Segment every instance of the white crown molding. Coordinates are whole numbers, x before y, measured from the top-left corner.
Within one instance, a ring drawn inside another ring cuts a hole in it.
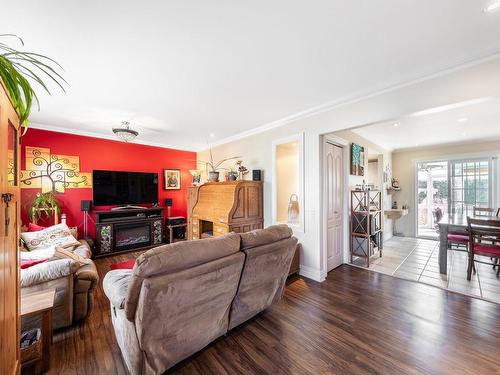
[[[494,60],[500,59],[500,53],[498,52],[480,58],[463,62],[450,68],[445,68],[434,73],[423,76],[419,78],[393,85],[372,90],[367,93],[359,93],[335,100],[286,117],[228,137],[222,139],[211,143],[211,147],[215,147],[248,137],[254,135],[289,124],[296,121],[303,119],[344,106],[353,104],[359,102],[387,93],[413,85],[437,78]],[[199,152],[207,150],[207,146],[196,150]],[[363,126],[362,125],[342,130],[348,130]]]
[[[459,146],[474,144],[479,146],[482,145],[486,145],[494,143],[498,143],[500,140],[500,136],[492,136],[494,137],[482,138],[477,138],[444,143],[418,146],[418,147],[414,146],[405,148],[398,148],[391,151],[395,154],[410,152],[429,151],[437,150],[441,150],[448,147],[461,147]]]
[[[125,143],[112,134],[108,135],[104,134],[87,131],[77,130],[54,126],[39,123],[29,122],[28,133],[30,128],[50,131],[68,134],[90,137],[109,140],[118,142]],[[137,144],[156,147],[165,148],[183,151],[195,152],[198,150],[195,148],[189,148],[160,143],[141,140],[136,140],[128,143],[133,144]]]

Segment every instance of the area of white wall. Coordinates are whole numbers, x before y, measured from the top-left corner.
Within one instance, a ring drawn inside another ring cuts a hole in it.
[[[481,97],[500,95],[500,58],[478,64],[470,65],[432,77],[383,91],[355,101],[338,104],[313,115],[287,123],[213,148],[214,159],[240,155],[248,168],[264,170],[264,223],[269,226],[272,222],[271,201],[271,183],[272,141],[289,135],[303,132],[305,139],[305,225],[304,232],[297,232],[296,236],[303,245],[303,252],[301,256],[301,275],[320,281],[326,277],[326,266],[323,255],[321,218],[322,214],[322,188],[320,173],[322,167],[321,148],[321,135],[339,130],[386,121],[431,108]],[[198,158],[204,160],[207,156],[207,151],[198,152]]]
[[[399,206],[407,202],[410,207],[410,211],[408,215],[401,218],[397,224],[397,229],[403,236],[416,236],[415,225],[415,166],[418,161],[425,161],[462,158],[484,156],[500,156],[500,141],[494,142],[485,142],[451,145],[446,145],[439,147],[431,147],[421,148],[404,151],[393,152],[393,175],[399,179],[400,183],[401,191],[397,192],[394,199],[398,201]],[[500,188],[496,182],[494,186],[493,203],[495,207],[500,203]],[[500,175],[498,163],[496,172],[497,180]]]
[[[376,186],[379,184],[379,177],[378,172],[379,174],[378,162],[378,158],[377,160],[371,161],[368,162],[368,170],[367,183]]]
[[[276,197],[277,201],[277,221],[281,223],[286,223],[288,220],[288,212],[289,200],[292,194],[299,196],[300,195],[299,186],[300,181],[299,164],[299,148],[297,142],[293,142],[276,146],[276,163],[277,193]]]

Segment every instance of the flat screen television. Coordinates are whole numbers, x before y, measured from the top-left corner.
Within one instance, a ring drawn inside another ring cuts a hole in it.
[[[158,173],[129,172],[98,170],[93,170],[93,206],[128,205],[141,204],[158,202]]]

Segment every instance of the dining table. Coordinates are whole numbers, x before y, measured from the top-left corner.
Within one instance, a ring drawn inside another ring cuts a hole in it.
[[[467,215],[459,213],[454,214],[445,214],[438,223],[439,233],[439,268],[441,274],[447,274],[448,237],[448,233],[468,235],[468,226],[467,217],[486,221],[491,220],[498,220],[500,223],[500,217],[496,216],[476,215]]]

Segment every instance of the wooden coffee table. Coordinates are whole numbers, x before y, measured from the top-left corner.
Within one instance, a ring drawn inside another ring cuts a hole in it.
[[[42,352],[41,367],[43,372],[48,371],[50,364],[50,357],[53,334],[52,323],[53,319],[52,315],[54,303],[55,289],[52,289],[47,291],[32,293],[21,296],[21,317],[27,317],[36,315],[40,315],[42,320],[41,332],[42,346]],[[36,364],[29,362],[22,365],[24,366],[28,366]]]

